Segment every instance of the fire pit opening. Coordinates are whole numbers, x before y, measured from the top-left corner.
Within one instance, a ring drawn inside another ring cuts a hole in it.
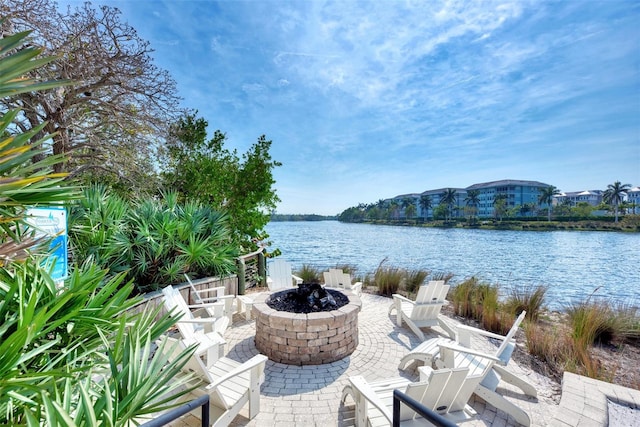
[[[351,292],[324,288],[318,284],[302,284],[296,289],[289,289],[270,294],[266,293],[256,296],[252,308],[252,315],[256,320],[256,334],[255,341],[257,349],[274,362],[296,365],[313,365],[329,363],[342,359],[353,353],[358,345],[358,316],[361,306],[360,298]]]
[[[267,305],[275,310],[296,313],[308,313],[322,311],[329,311],[337,309],[349,303],[349,298],[344,294],[337,290],[327,289],[316,283],[303,283],[298,285],[298,289],[281,291],[273,294],[267,301]]]

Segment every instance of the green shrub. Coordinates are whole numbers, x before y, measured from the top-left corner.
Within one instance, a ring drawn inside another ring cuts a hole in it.
[[[231,239],[226,216],[205,206],[190,202],[178,205],[176,193],[167,193],[160,199],[146,199],[129,202],[109,192],[104,187],[94,186],[85,190],[85,199],[71,211],[69,233],[74,259],[81,260],[91,258],[99,265],[113,273],[129,271],[128,278],[134,281],[137,293],[144,293],[180,281],[184,272],[196,277],[223,275],[235,271],[235,259],[238,249]]]

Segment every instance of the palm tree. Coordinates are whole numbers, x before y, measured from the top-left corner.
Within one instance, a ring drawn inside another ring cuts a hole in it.
[[[450,220],[452,214],[452,208],[456,201],[456,190],[451,188],[447,188],[440,196],[440,204],[447,206],[447,212]]]
[[[419,204],[422,210],[425,214],[426,219],[428,220],[428,212],[432,207],[433,202],[432,201],[431,196],[427,195],[422,195],[420,198]]]
[[[477,189],[472,189],[467,192],[467,195],[464,200],[467,205],[473,207],[473,214],[474,218],[477,213],[477,207],[480,201],[480,196],[479,198],[480,191]]]
[[[494,208],[494,215],[501,221],[503,216],[507,213],[507,200],[508,196],[504,193],[498,193],[494,198],[493,204]]]
[[[547,204],[548,222],[552,221],[551,220],[551,214],[552,210],[551,207],[552,201],[554,196],[561,194],[559,189],[553,185],[548,187],[544,188],[540,191],[540,196],[539,194],[538,201],[540,206],[544,204]]]
[[[615,222],[616,224],[618,221],[618,207],[622,202],[625,195],[626,197],[626,192],[631,188],[631,184],[623,184],[619,181],[617,181],[612,184],[609,184],[603,195],[603,199],[606,203],[614,206]]]
[[[408,218],[414,215],[415,215],[415,210],[414,199],[409,197],[405,197],[401,202],[401,206],[404,210],[405,213],[405,217]],[[413,206],[414,208],[412,209],[409,208]]]
[[[399,208],[399,204],[398,201],[394,200],[392,200],[389,204],[389,213],[392,218],[397,219],[398,212],[397,212]]]

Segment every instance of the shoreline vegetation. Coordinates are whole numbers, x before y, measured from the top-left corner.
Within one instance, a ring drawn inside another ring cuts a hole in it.
[[[427,221],[423,218],[409,219],[350,220],[345,220],[335,216],[326,216],[311,214],[296,214],[292,215],[280,214],[272,214],[269,220],[274,222],[301,221],[335,221],[376,225],[406,226],[430,228],[450,228],[525,231],[606,231],[629,232],[640,232],[640,215],[625,215],[617,224],[612,217],[601,217],[589,219],[565,218],[549,221],[542,217],[534,217],[523,219],[510,219],[496,220],[492,219],[472,220],[461,218],[447,221],[443,220],[433,220]]]
[[[567,306],[558,311],[550,311],[545,304],[547,286],[523,286],[514,289],[505,294],[498,284],[490,284],[472,276],[461,283],[452,286],[447,296],[448,303],[443,309],[443,314],[462,322],[502,335],[507,333],[518,314],[526,309],[527,315],[517,336],[521,351],[514,355],[519,362],[561,384],[564,371],[640,390],[640,307],[630,303],[620,303],[591,299],[598,289],[585,299]],[[450,273],[438,273],[420,269],[412,270],[389,265],[385,258],[374,273],[358,274],[356,267],[347,264],[335,266],[351,275],[352,279],[363,283],[362,291],[389,297],[397,293],[414,300],[419,287],[431,280],[450,280],[454,275]],[[306,283],[321,283],[321,269],[311,265],[304,265],[294,273]]]

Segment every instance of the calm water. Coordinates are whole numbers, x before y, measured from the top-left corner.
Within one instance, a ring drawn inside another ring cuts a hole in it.
[[[266,228],[273,243],[271,249],[280,248],[282,256],[298,268],[305,264],[324,269],[340,264],[356,265],[359,274],[373,272],[381,261],[386,258],[389,265],[410,269],[417,268],[438,272],[454,273],[454,284],[473,274],[490,283],[497,284],[506,291],[513,286],[545,285],[549,287],[546,304],[551,308],[558,309],[566,304],[587,298],[597,288],[596,296],[640,305],[640,233],[556,231],[551,232],[442,229],[340,223],[336,221],[315,222],[271,222]]]

